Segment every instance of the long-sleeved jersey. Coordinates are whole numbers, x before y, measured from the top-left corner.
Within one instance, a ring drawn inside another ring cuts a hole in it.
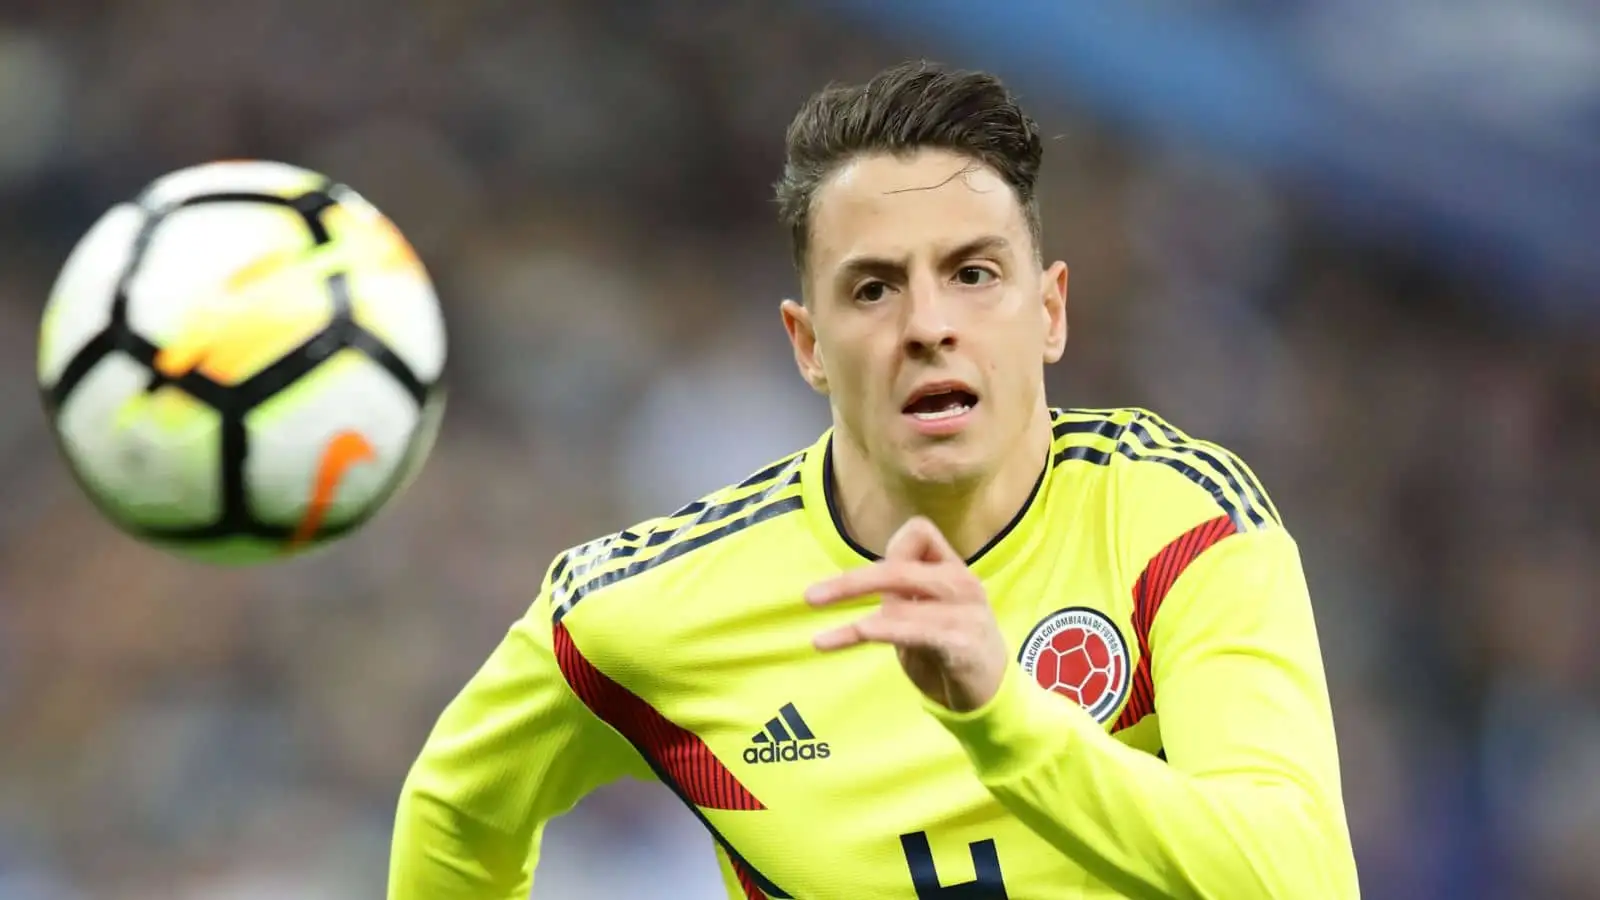
[[[391,862],[390,900],[505,900],[527,896],[542,827],[598,786],[628,774],[661,780],[698,816],[716,843],[731,898],[880,898],[1355,898],[1359,891],[1342,800],[1334,730],[1312,610],[1296,546],[1257,479],[1233,453],[1186,435],[1147,411],[1130,410],[1056,411],[1052,454],[1027,505],[1001,535],[971,561],[1016,658],[997,695],[983,708],[957,715],[930,702],[909,683],[889,646],[866,646],[831,655],[812,649],[816,633],[862,615],[863,604],[816,610],[801,599],[808,585],[873,559],[841,527],[831,492],[830,437],[682,510],[561,553],[548,570],[536,602],[440,719],[404,786]]]

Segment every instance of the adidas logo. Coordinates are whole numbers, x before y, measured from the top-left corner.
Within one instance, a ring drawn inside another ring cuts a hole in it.
[[[828,743],[816,740],[815,736],[792,703],[783,706],[779,711],[779,715],[769,720],[762,731],[757,732],[751,739],[751,745],[743,753],[744,762],[752,764],[786,762],[827,758],[831,755]]]

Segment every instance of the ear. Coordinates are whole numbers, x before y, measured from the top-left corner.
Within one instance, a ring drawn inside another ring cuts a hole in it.
[[[828,395],[827,378],[820,348],[817,344],[816,334],[810,310],[802,304],[791,299],[787,299],[782,302],[780,309],[785,329],[792,346],[797,366],[802,377],[813,389],[824,396]]]
[[[1044,362],[1051,365],[1063,357],[1068,336],[1067,305],[1068,269],[1063,261],[1055,261],[1044,271],[1041,287],[1041,312],[1045,327]]]

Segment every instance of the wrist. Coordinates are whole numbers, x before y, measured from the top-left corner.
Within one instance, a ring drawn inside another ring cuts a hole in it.
[[[1007,666],[998,688],[984,705],[965,711],[952,710],[930,699],[925,699],[925,706],[963,746],[984,781],[1003,781],[1065,750],[1075,730],[1073,719],[1085,715],[1071,700],[1041,688],[1014,664]]]

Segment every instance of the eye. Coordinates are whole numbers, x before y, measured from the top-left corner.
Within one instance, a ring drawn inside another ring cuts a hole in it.
[[[862,302],[875,303],[882,300],[890,287],[883,281],[869,281],[860,286],[853,295],[855,299]]]
[[[956,282],[966,286],[980,286],[988,284],[997,279],[998,275],[990,269],[984,266],[968,265],[958,270],[956,274]]]

